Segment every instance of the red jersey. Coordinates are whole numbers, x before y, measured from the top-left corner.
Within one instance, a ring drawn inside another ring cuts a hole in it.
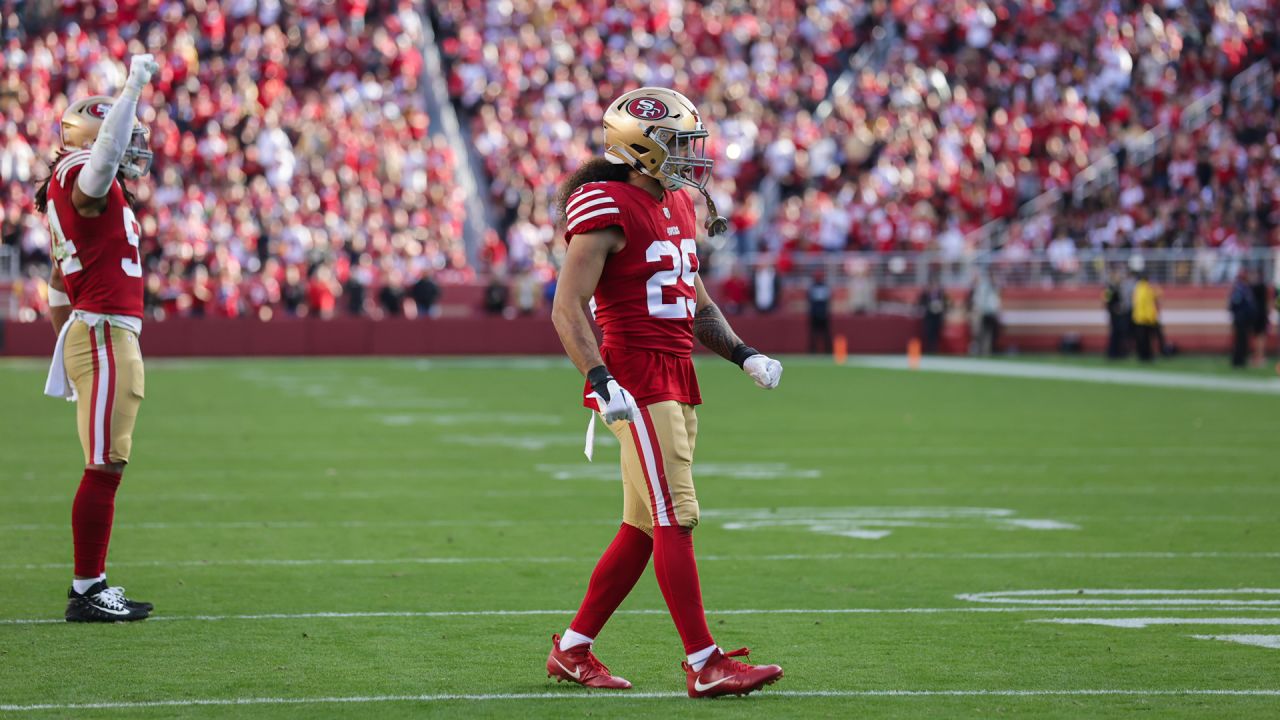
[[[696,217],[692,202],[684,191],[667,191],[660,201],[643,189],[622,181],[585,183],[571,195],[566,205],[566,242],[571,242],[574,235],[617,225],[627,240],[623,248],[607,258],[593,298],[595,318],[603,333],[602,357],[619,384],[632,393],[640,406],[668,400],[697,405],[701,400],[691,357],[696,296],[695,281],[699,267],[695,237]],[[585,406],[594,408],[594,403],[587,399]]]
[[[114,180],[107,196],[107,204],[102,213],[94,217],[82,217],[74,206],[72,195],[79,173],[89,158],[89,149],[68,153],[55,165],[48,189],[47,215],[55,258],[59,264],[72,308],[94,313],[143,317],[144,280],[139,250],[140,227],[118,180]]]

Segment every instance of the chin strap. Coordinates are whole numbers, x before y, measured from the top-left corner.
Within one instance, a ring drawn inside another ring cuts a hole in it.
[[[704,223],[704,227],[707,231],[709,236],[715,236],[727,232],[728,228],[728,220],[724,217],[718,214],[715,203],[710,194],[704,187],[698,187],[707,204],[708,218]]]

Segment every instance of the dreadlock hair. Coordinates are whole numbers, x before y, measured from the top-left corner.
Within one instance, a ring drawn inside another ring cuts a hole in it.
[[[567,220],[566,213],[566,207],[569,197],[581,186],[587,183],[604,181],[627,182],[632,171],[631,167],[621,164],[616,164],[603,157],[596,157],[584,163],[567,178],[561,185],[557,194],[556,205],[561,221]]]
[[[48,198],[48,190],[55,169],[59,162],[72,151],[63,148],[48,166],[49,174],[40,184],[35,194],[35,209],[42,214],[47,214]],[[132,207],[134,200],[134,195],[129,191],[125,182],[126,178],[119,170],[116,178],[120,183],[126,204]]]

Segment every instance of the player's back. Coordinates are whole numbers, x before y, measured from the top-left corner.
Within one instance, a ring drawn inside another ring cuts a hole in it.
[[[89,159],[90,150],[80,150],[66,154],[55,164],[48,191],[48,217],[54,258],[58,262],[72,306],[78,310],[107,315],[143,316],[143,271],[138,248],[140,227],[118,180],[113,181],[106,197],[106,205],[98,215],[83,216],[73,204],[73,193],[79,173]]]

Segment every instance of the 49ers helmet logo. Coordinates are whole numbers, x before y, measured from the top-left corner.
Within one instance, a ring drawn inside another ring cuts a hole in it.
[[[667,106],[661,101],[653,98],[644,97],[634,99],[628,103],[626,109],[628,113],[637,118],[650,121],[657,120],[667,117],[669,113]]]
[[[85,112],[91,116],[100,119],[104,119],[111,107],[111,105],[106,103],[96,103],[86,107]]]

